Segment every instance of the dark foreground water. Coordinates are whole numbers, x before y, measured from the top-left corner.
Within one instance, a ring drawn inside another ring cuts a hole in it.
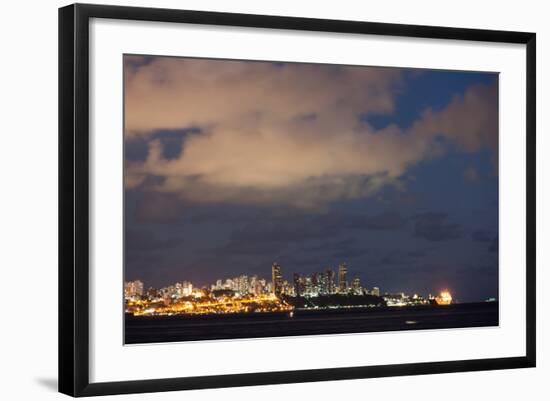
[[[498,303],[471,303],[445,306],[430,306],[399,308],[368,308],[364,309],[295,311],[293,318],[287,313],[243,314],[196,316],[137,317],[125,315],[125,344],[202,340],[269,337],[322,334],[371,332],[409,330],[498,326]]]

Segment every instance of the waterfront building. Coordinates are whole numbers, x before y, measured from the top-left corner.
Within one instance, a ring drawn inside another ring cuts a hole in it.
[[[317,281],[318,291],[319,295],[327,295],[329,294],[328,281],[327,275],[324,273],[318,273],[317,276]]]
[[[335,280],[335,273],[332,269],[327,269],[325,273],[327,285],[327,293],[330,294],[334,294],[336,289]]]
[[[313,286],[312,279],[310,276],[306,276],[304,280],[304,288],[305,286],[304,294],[306,297],[310,297],[313,296]]]
[[[361,295],[362,293],[362,289],[360,283],[360,279],[356,277],[356,278],[353,279],[351,288],[354,295]]]
[[[238,277],[237,282],[237,290],[241,295],[248,294],[249,290],[248,276],[246,275],[242,275]]]
[[[272,268],[272,292],[277,296],[281,294],[282,288],[282,277],[281,266],[276,263],[273,263]]]
[[[346,293],[348,288],[347,277],[347,264],[343,263],[339,265],[338,270],[338,287],[339,293]]]
[[[182,284],[182,288],[181,292],[182,296],[187,297],[192,295],[193,289],[193,285],[191,282],[187,281],[183,281]]]
[[[125,283],[124,292],[126,298],[131,298],[144,295],[143,294],[144,289],[144,285],[142,281],[138,280],[134,280],[134,281],[127,282]]]

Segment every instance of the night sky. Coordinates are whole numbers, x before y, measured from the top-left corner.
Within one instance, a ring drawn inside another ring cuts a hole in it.
[[[125,56],[125,279],[141,279],[147,286],[159,287],[188,279],[198,286],[246,273],[270,279],[272,262],[281,264],[284,278],[290,280],[294,272],[308,274],[347,262],[349,280],[357,276],[365,287],[379,286],[382,292],[437,293],[447,287],[460,302],[498,297],[498,74],[389,68],[159,57]]]

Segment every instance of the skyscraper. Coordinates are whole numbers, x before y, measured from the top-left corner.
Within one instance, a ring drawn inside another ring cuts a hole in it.
[[[275,295],[279,296],[281,294],[282,286],[282,281],[281,266],[274,262],[272,266],[272,291]]]
[[[352,280],[352,290],[354,295],[361,295],[362,291],[362,289],[360,283],[360,279],[357,277]]]
[[[327,293],[332,295],[335,291],[335,274],[333,270],[329,269],[327,269],[325,275],[326,273],[326,279]]]
[[[319,295],[325,295],[329,294],[327,275],[324,273],[318,273],[317,275],[317,279],[318,291]]]
[[[315,297],[319,296],[320,292],[320,284],[322,283],[322,279],[321,278],[323,275],[316,272],[311,275],[311,288],[310,295]]]
[[[242,275],[238,277],[237,284],[238,292],[241,294],[247,294],[249,289],[248,276],[246,275]]]
[[[304,294],[305,296],[309,297],[313,295],[313,286],[312,279],[310,276],[306,276],[304,280],[304,285],[305,289]]]
[[[259,294],[258,290],[257,292],[258,286],[258,277],[255,275],[251,277],[248,284],[248,292],[255,295]]]
[[[294,292],[295,296],[299,296],[298,297],[303,295],[302,281],[301,277],[298,273],[294,273],[293,278],[294,288]]]
[[[193,291],[193,285],[191,282],[185,281],[183,282],[182,283],[182,295],[185,296],[191,296]]]
[[[339,265],[338,270],[338,283],[339,293],[346,293],[347,291],[348,285],[346,275],[347,277],[347,264],[343,263]]]

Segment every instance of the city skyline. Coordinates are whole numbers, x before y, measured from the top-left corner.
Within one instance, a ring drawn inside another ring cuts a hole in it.
[[[347,266],[345,262],[338,265],[338,281],[334,280],[336,273],[330,268],[307,275],[295,272],[287,274],[293,279],[285,279],[282,272],[282,268],[278,263],[274,262],[271,267],[271,282],[260,275],[249,276],[245,274],[216,279],[214,283],[198,286],[187,280],[181,280],[159,289],[177,286],[189,289],[185,291],[189,296],[193,289],[213,291],[218,290],[231,290],[242,294],[268,292],[277,295],[290,295],[294,296],[309,295],[310,291],[306,289],[309,283],[311,287],[316,287],[315,293],[322,295],[341,293],[360,294],[363,290],[367,292],[367,287],[360,286],[361,280],[355,276],[351,282],[347,280]],[[125,291],[141,295],[145,294],[147,289],[157,289],[153,287],[147,288],[142,280],[137,279],[125,282]],[[256,282],[261,285],[259,291],[251,290]],[[379,287],[373,286],[372,289],[379,294]],[[245,290],[241,289],[243,280],[245,284]]]
[[[427,294],[416,293],[410,294],[400,291],[392,293],[382,292],[379,287],[373,285],[370,289],[355,276],[351,281],[347,281],[347,264],[341,263],[338,267],[338,280],[333,280],[336,276],[332,269],[314,273],[309,276],[291,272],[292,281],[286,280],[282,275],[282,267],[274,261],[271,268],[271,281],[257,275],[250,276],[242,274],[234,277],[218,279],[210,285],[196,286],[191,281],[183,280],[161,288],[147,287],[144,282],[138,279],[124,282],[124,296],[127,301],[136,298],[146,297],[150,299],[176,300],[180,298],[209,296],[217,292],[221,292],[221,297],[252,297],[270,294],[275,297],[299,297],[312,298],[335,295],[356,296],[370,295],[384,299],[391,306],[408,306],[400,301],[406,299],[422,302],[436,299],[441,296],[452,300],[451,293],[447,288]],[[489,297],[483,301],[498,301],[493,297]]]
[[[208,287],[197,287],[188,281],[178,282],[163,288],[146,288],[143,282],[139,280],[124,282],[125,314],[134,316],[213,315],[271,313],[290,313],[289,317],[294,317],[294,311],[344,310],[387,307],[420,307],[448,305],[455,302],[447,289],[435,296],[430,295],[426,297],[418,294],[409,295],[402,292],[398,294],[381,293],[380,289],[375,286],[370,290],[366,287],[361,286],[360,280],[356,277],[350,283],[347,279],[348,267],[344,262],[338,266],[338,280],[334,280],[335,274],[331,269],[314,273],[310,276],[292,273],[293,282],[283,279],[281,266],[275,262],[271,265],[271,281],[257,276],[240,275],[232,278],[219,279]],[[496,299],[485,300],[493,303]]]
[[[351,272],[349,287],[356,276],[360,283],[374,283],[385,291],[428,294],[449,287],[466,302],[498,297],[498,73],[438,71],[393,68],[140,56],[125,56],[125,281],[141,279],[157,289],[185,279],[202,286],[215,282],[218,278],[243,274],[263,276],[274,260],[283,268],[282,278],[293,283],[293,272],[306,276],[332,268],[338,282],[338,265],[344,260]]]

